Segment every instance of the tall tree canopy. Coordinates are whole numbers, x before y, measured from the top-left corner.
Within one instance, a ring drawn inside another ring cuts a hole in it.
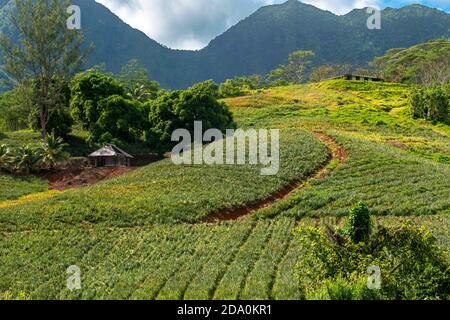
[[[155,81],[150,80],[148,70],[140,64],[138,60],[134,59],[128,62],[122,69],[117,79],[124,85],[127,95],[131,98],[137,100],[141,102],[152,99],[156,99],[158,93],[161,89],[159,84]]]
[[[311,59],[315,56],[315,53],[311,51],[305,51],[299,50],[289,54],[288,61],[287,65],[282,65],[277,69],[273,70],[269,75],[272,80],[278,82],[284,82],[288,84],[296,84],[304,82],[306,79],[307,69],[311,63]]]
[[[390,49],[384,56],[376,58],[371,64],[381,69],[383,75],[386,80],[399,82],[420,84],[425,86],[429,86],[445,84],[450,82],[450,40],[440,39],[434,40],[408,48]]]
[[[90,71],[79,74],[72,80],[71,90],[72,98],[71,102],[72,116],[82,124],[83,128],[89,130],[93,124],[95,124],[101,115],[102,110],[99,102],[104,99],[114,95],[122,96],[125,97],[125,90],[122,84],[108,75],[106,75],[96,71]]]
[[[214,95],[214,90],[211,90],[210,82],[198,84],[187,90],[170,92],[162,94],[157,100],[148,102],[145,106],[149,113],[149,129],[147,133],[147,141],[159,151],[166,151],[170,149],[173,144],[171,141],[171,136],[174,130],[182,128],[189,130],[192,134],[194,131],[194,121],[202,121],[203,125],[203,130],[214,128],[222,131],[236,127],[232,114],[224,103],[218,101]]]
[[[91,49],[82,49],[83,35],[80,30],[69,30],[67,26],[67,20],[69,16],[67,9],[70,5],[70,0],[15,0],[16,12],[10,17],[21,38],[16,44],[4,35],[0,35],[0,47],[2,51],[4,60],[3,71],[18,85],[32,86],[31,90],[33,103],[39,116],[42,139],[46,137],[48,124],[53,113],[60,108],[64,99],[64,89],[60,85],[68,80],[84,63],[86,56]]]

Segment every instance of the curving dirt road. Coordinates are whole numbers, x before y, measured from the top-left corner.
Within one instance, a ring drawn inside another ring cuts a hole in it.
[[[330,154],[328,162],[311,175],[305,180],[293,182],[277,192],[264,199],[242,206],[223,209],[209,215],[203,220],[207,223],[217,223],[223,221],[231,221],[236,220],[253,213],[261,209],[269,206],[276,202],[284,199],[290,196],[295,191],[304,188],[307,183],[313,180],[322,179],[332,171],[329,167],[332,163],[337,162],[340,166],[347,160],[347,151],[341,146],[330,136],[321,132],[313,132],[314,136],[326,144],[329,150]]]

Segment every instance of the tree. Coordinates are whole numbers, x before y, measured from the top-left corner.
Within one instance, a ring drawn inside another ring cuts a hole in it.
[[[200,86],[196,85],[187,90],[170,92],[165,93],[159,97],[154,101],[148,102],[145,106],[149,113],[149,129],[146,134],[146,140],[159,151],[168,151],[174,144],[171,140],[171,136],[174,130],[182,128],[186,129],[193,133],[195,121],[202,121],[203,125],[203,130],[216,129],[223,131],[229,128],[231,129],[236,127],[232,115],[227,106],[223,103],[218,101],[207,86]]]
[[[26,144],[26,145],[16,148],[14,152],[13,158],[13,162],[15,167],[14,169],[25,173],[28,175],[31,171],[37,167],[41,160],[39,152],[35,147],[30,144]]]
[[[432,87],[430,88],[419,88],[415,90],[411,96],[411,106],[412,114],[414,118],[419,118],[424,119],[435,122],[450,123],[450,96],[443,87]]]
[[[155,81],[150,80],[149,75],[147,69],[141,66],[138,60],[134,59],[129,61],[122,69],[117,79],[124,85],[126,93],[129,97],[129,98],[143,102],[147,100],[156,99],[158,93],[161,89],[159,83]]]
[[[3,144],[1,145],[0,146],[0,170],[9,170],[11,167],[13,161],[12,160],[12,155],[11,150],[7,145]]]
[[[349,236],[351,240],[355,243],[359,243],[364,241],[368,239],[372,230],[372,223],[369,210],[367,206],[361,202],[351,209],[348,221],[345,230],[345,234]]]
[[[414,84],[419,84],[427,87],[449,83],[450,79],[450,40],[441,39],[439,40],[434,40],[407,48],[399,48],[388,50],[384,56],[375,58],[371,64],[381,70],[383,76],[386,80]]]
[[[212,80],[207,80],[200,83],[198,83],[192,86],[191,89],[196,90],[201,90],[207,92],[209,92],[210,95],[217,98],[218,96],[219,98],[219,86]]]
[[[137,101],[130,100],[118,95],[114,95],[98,101],[98,103],[100,112],[98,120],[91,126],[89,140],[94,142],[107,143],[123,144],[123,142],[136,142],[141,136],[144,126],[145,118],[143,109],[141,108],[141,104]]]
[[[71,91],[72,99],[70,103],[73,117],[82,124],[83,128],[87,130],[91,130],[93,125],[97,122],[101,115],[102,111],[100,107],[99,102],[104,99],[116,95],[125,97],[125,90],[122,84],[110,76],[94,71],[87,71],[76,76],[71,83]]]
[[[70,113],[70,101],[71,97],[70,88],[68,82],[64,81],[60,81],[59,83],[54,83],[54,87],[58,86],[58,90],[60,94],[60,98],[56,103],[58,104],[53,112],[49,117],[47,124],[47,132],[54,134],[58,137],[67,138],[71,131],[74,121]],[[33,121],[32,120],[31,127],[35,130],[40,130],[42,129],[39,115],[34,113],[31,117]]]
[[[39,155],[41,164],[50,168],[55,167],[58,163],[65,162],[69,158],[69,154],[63,150],[69,145],[65,144],[62,138],[55,136],[55,134],[50,134],[52,135],[47,135],[46,139],[37,151]]]
[[[234,97],[244,95],[246,92],[260,88],[263,86],[263,78],[259,75],[255,74],[255,75],[236,77],[232,79],[228,79],[223,83],[219,87],[218,91],[219,97],[223,98],[228,97]]]
[[[435,85],[442,85],[450,83],[450,50],[449,55],[445,56],[440,56],[433,60],[427,62],[419,69],[417,77],[419,83],[426,87],[431,87]]]
[[[29,88],[22,86],[18,86],[12,90],[4,93],[0,95],[0,118],[2,122],[3,129],[7,131],[15,131],[27,128],[30,126],[30,122],[31,114],[34,113],[32,103],[26,98],[30,96]]]
[[[304,82],[306,78],[307,68],[311,64],[311,60],[316,54],[312,51],[296,51],[289,54],[288,61],[287,65],[282,65],[277,69],[273,70],[269,75],[269,77],[272,81],[276,81],[281,79],[285,81],[290,84],[296,84]]]
[[[83,65],[90,48],[83,51],[82,46],[83,36],[80,30],[68,30],[66,22],[69,16],[66,11],[70,4],[69,0],[47,0],[43,1],[25,0],[16,0],[16,12],[12,17],[12,22],[20,36],[20,42],[15,44],[5,35],[0,36],[0,47],[3,52],[5,64],[3,68],[4,72],[20,85],[33,86],[32,98],[39,117],[42,139],[44,140],[47,134],[47,126],[53,113],[61,106],[62,94],[59,85],[59,81],[67,81],[70,76]]]
[[[310,81],[314,82],[318,82],[326,80],[332,78],[340,76],[345,74],[349,74],[351,72],[352,66],[348,64],[343,64],[345,65],[324,65],[313,69],[310,76]]]

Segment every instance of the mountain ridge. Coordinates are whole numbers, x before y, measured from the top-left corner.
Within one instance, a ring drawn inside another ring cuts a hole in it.
[[[88,62],[87,67],[103,63],[113,72],[117,72],[128,60],[136,58],[149,70],[151,77],[161,83],[162,87],[174,89],[186,87],[196,82],[212,79],[218,82],[238,75],[263,74],[285,62],[289,53],[296,50],[312,50],[316,52],[315,64],[334,63],[348,63],[358,66],[364,66],[375,57],[392,48],[409,46],[436,38],[450,38],[450,14],[440,10],[420,5],[409,5],[398,9],[388,8],[382,10],[382,30],[368,30],[366,24],[367,19],[370,15],[363,9],[355,9],[344,15],[338,15],[295,0],[290,0],[282,4],[263,6],[250,15],[210,41],[204,49],[192,51],[171,49],[150,38],[140,30],[133,28],[103,5],[91,0],[75,0],[72,2],[82,8],[82,25],[88,42],[93,42],[95,49]],[[5,8],[11,5],[13,0],[0,0],[0,32],[10,32],[11,27],[5,19]]]

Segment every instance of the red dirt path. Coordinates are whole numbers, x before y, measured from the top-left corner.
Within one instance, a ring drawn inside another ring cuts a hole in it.
[[[62,191],[64,190],[78,188],[87,186],[122,175],[127,172],[134,170],[134,168],[126,167],[121,167],[117,168],[70,168],[52,172],[46,173],[42,176],[49,181],[50,189]]]
[[[320,140],[326,144],[330,151],[329,161],[323,166],[305,180],[293,182],[277,192],[264,199],[242,206],[223,209],[209,215],[204,220],[206,223],[216,223],[222,221],[230,221],[237,220],[243,217],[251,214],[261,209],[269,206],[276,202],[284,199],[288,197],[296,190],[304,188],[307,182],[324,178],[330,172],[327,167],[333,161],[338,160],[341,165],[345,162],[348,156],[346,150],[329,136],[323,133],[315,132],[314,135]]]

